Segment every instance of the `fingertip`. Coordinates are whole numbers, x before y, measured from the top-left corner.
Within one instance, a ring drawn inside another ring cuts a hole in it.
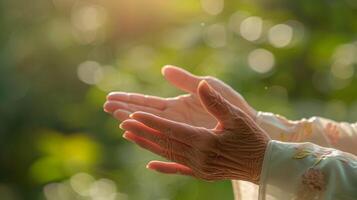
[[[106,98],[108,101],[113,100],[123,100],[127,98],[126,95],[128,94],[125,92],[110,92],[106,97]]]
[[[110,105],[111,105],[109,101],[106,101],[103,105],[103,110],[108,113],[109,113],[113,112],[110,110]]]
[[[107,112],[106,107],[106,102],[105,102],[102,107],[105,112]]]
[[[199,96],[204,95],[213,91],[212,88],[206,80],[201,80],[203,81],[200,81],[198,88],[198,94],[201,95]]]
[[[155,169],[155,165],[158,165],[156,164],[161,163],[161,161],[152,161],[148,162],[148,164],[146,166],[146,168],[154,170]]]
[[[128,141],[135,143],[136,141],[135,135],[128,131],[125,131],[123,135],[121,136]]]
[[[165,75],[168,69],[169,71],[169,69],[173,67],[170,65],[166,65],[162,67],[161,71],[162,75],[164,75],[165,77]]]
[[[128,119],[124,121],[118,126],[122,129],[125,130],[129,129],[129,127],[134,125],[138,124],[138,121],[137,121],[133,119]]]
[[[123,138],[128,140],[127,133],[128,132],[124,132],[122,136]]]
[[[153,166],[153,161],[150,161],[146,166],[146,168],[152,170],[157,171],[157,169],[155,169],[155,163]]]
[[[151,114],[144,112],[140,111],[136,111],[138,112],[135,112],[132,114],[130,116],[131,119],[139,120],[148,116],[151,116]]]
[[[109,100],[111,97],[112,96],[116,93],[114,92],[110,92],[106,95],[106,99]]]
[[[180,72],[184,71],[180,68],[172,65],[166,65],[162,68],[161,72],[163,76],[167,79],[170,79],[175,77],[177,75],[174,75],[178,73],[176,72]]]

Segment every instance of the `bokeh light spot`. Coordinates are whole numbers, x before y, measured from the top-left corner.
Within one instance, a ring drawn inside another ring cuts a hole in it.
[[[209,14],[213,15],[217,15],[223,11],[224,5],[224,0],[201,0],[201,5],[203,10]]]
[[[269,41],[274,47],[281,48],[286,46],[289,45],[293,37],[293,29],[291,26],[284,24],[278,24],[269,29],[268,36]]]
[[[231,15],[231,17],[229,19],[229,24],[228,22],[229,29],[237,34],[240,34],[240,25],[244,19],[248,17],[249,15],[249,13],[245,11],[238,11]]]
[[[91,192],[91,188],[95,180],[92,176],[86,173],[79,173],[71,177],[70,182],[70,184],[74,191],[83,196],[89,196]]]
[[[102,80],[103,76],[103,73],[100,64],[94,61],[85,61],[78,66],[77,71],[78,78],[85,83],[90,84],[95,84]]]
[[[107,179],[100,179],[93,183],[93,184],[90,192],[93,199],[114,199],[113,197],[115,196],[116,192],[116,187],[115,183],[111,180]]]
[[[351,44],[344,44],[337,47],[333,55],[333,59],[338,62],[345,65],[350,65],[356,63],[357,63],[357,45]]]
[[[244,19],[240,25],[240,33],[243,38],[249,41],[255,41],[259,39],[261,37],[263,25],[263,21],[260,17],[254,16],[252,16],[245,19]]]
[[[264,49],[254,49],[248,56],[248,63],[251,68],[252,69],[257,72],[260,73],[266,73],[270,71],[273,67],[275,63],[275,59],[273,54],[269,51]]]
[[[76,195],[69,185],[65,182],[63,183],[52,183],[45,185],[44,189],[43,187],[43,192],[46,199],[47,200],[60,200],[75,199]]]
[[[337,61],[333,63],[331,67],[331,71],[332,75],[336,77],[336,78],[345,79],[349,79],[353,77],[354,73],[354,67],[352,65],[348,65],[343,62],[342,62]]]
[[[102,26],[105,21],[106,17],[106,14],[103,8],[95,5],[86,5],[84,6],[74,10],[72,14],[72,22],[74,26],[78,29],[82,31],[92,31],[97,29]]]

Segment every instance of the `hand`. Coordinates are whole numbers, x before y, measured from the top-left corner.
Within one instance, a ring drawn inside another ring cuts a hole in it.
[[[214,129],[209,129],[201,127],[196,127],[186,124],[162,118],[148,113],[140,112],[136,112],[130,116],[131,119],[125,120],[120,126],[126,131],[123,136],[127,139],[152,152],[173,161],[171,162],[151,161],[146,167],[163,173],[188,175],[206,180],[212,180],[235,179],[249,181],[254,183],[258,183],[260,176],[265,150],[270,139],[268,135],[243,111],[230,103],[212,88],[208,84],[205,80],[199,84],[198,91],[199,98],[205,110],[215,118],[218,122]]]
[[[214,117],[209,115],[201,104],[197,94],[197,88],[200,81],[205,80],[217,91],[219,91],[227,101],[236,106],[242,110],[254,119],[256,115],[256,111],[246,102],[242,96],[225,83],[213,77],[199,77],[191,74],[183,69],[171,66],[167,66],[163,68],[162,72],[165,78],[171,83],[178,88],[189,93],[189,94],[180,96],[173,98],[163,98],[131,93],[114,92],[109,94],[107,98],[107,101],[104,106],[105,111],[113,114],[114,117],[121,121],[128,119],[130,114],[137,111],[144,111],[150,113],[172,120],[180,122],[187,123],[191,125],[209,128],[213,128],[217,122]]]

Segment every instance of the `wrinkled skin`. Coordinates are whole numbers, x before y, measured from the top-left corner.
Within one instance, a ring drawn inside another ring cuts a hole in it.
[[[250,116],[240,109],[230,103],[217,92],[208,85],[207,81],[202,81],[198,88],[198,95],[203,106],[208,113],[215,118],[218,122],[215,128],[211,129],[193,126],[183,123],[173,121],[151,114],[143,112],[136,112],[130,116],[131,119],[126,120],[121,124],[121,128],[125,130],[124,137],[140,146],[173,162],[152,161],[148,164],[148,168],[165,173],[178,173],[206,180],[221,180],[232,179],[249,181],[254,183],[258,183],[262,166],[265,150],[270,139],[268,135],[256,124]]]
[[[257,112],[250,107],[243,97],[223,82],[213,77],[197,77],[177,67],[168,66],[163,68],[163,74],[168,81],[180,89],[189,92],[189,94],[171,98],[163,98],[131,93],[114,92],[109,94],[103,109],[122,122],[121,127],[126,131],[123,136],[127,139],[152,152],[175,162],[167,162],[153,161],[148,164],[148,168],[164,173],[188,175],[207,180],[237,179],[250,181],[256,184],[259,179],[264,154],[269,137],[254,121]],[[205,83],[198,84],[204,79]]]
[[[188,92],[188,94],[179,96],[174,98],[164,98],[149,96],[141,94],[117,92],[110,93],[107,97],[107,101],[104,105],[104,110],[107,112],[112,113],[114,117],[121,121],[128,119],[130,114],[136,111],[142,111],[147,112],[172,120],[185,123],[196,126],[208,128],[213,128],[217,122],[214,117],[208,114],[201,104],[197,95],[197,88],[200,81],[205,80],[218,92],[231,103],[245,112],[254,119],[256,115],[256,111],[246,102],[242,96],[225,83],[213,77],[200,77],[193,75],[186,71],[180,68],[171,66],[167,66],[163,68],[162,72],[164,76],[171,84],[184,91]]]

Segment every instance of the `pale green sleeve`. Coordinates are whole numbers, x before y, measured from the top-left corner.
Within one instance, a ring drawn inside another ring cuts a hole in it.
[[[357,157],[352,154],[346,153],[335,149],[322,147],[312,143],[289,143],[272,140],[268,146],[264,160],[259,189],[259,200],[307,200],[311,199],[318,200],[353,200],[357,199]]]
[[[268,133],[272,139],[280,141],[291,142],[311,142],[318,145],[325,147],[332,147],[339,150],[351,153],[357,155],[357,123],[353,124],[344,122],[336,122],[332,120],[319,117],[314,117],[295,121],[289,120],[282,116],[276,114],[265,112],[259,112],[256,120],[260,127],[264,129]]]
[[[343,122],[335,122],[335,121],[319,117],[314,117],[295,121],[289,120],[282,116],[276,114],[265,112],[259,112],[257,116],[256,121],[260,127],[266,131],[270,136],[274,140],[286,142],[310,142],[323,147],[329,147],[357,155],[357,123],[352,124]],[[248,182],[233,180],[235,200],[241,200],[258,199],[258,194],[259,186]],[[265,199],[269,199],[267,196]]]

